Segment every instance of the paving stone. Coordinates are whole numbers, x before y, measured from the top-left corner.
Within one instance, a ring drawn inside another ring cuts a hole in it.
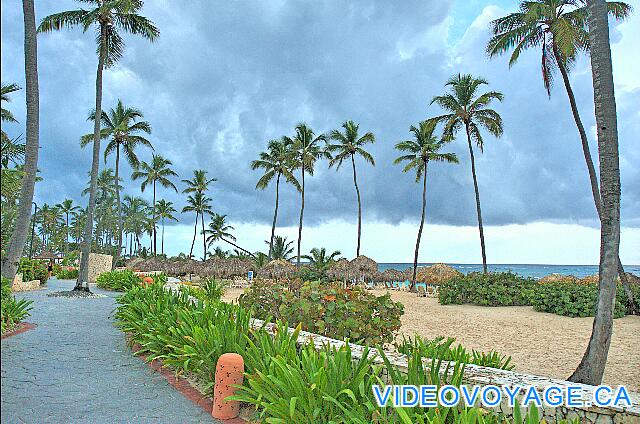
[[[115,298],[118,294],[91,287],[93,291],[107,295],[103,298],[85,299],[73,299],[45,296],[51,292],[72,289],[72,281],[59,281],[54,278],[49,280],[47,290],[19,293],[16,297],[34,300],[32,315],[27,321],[37,324],[37,328],[3,340],[1,346],[1,423],[8,423],[188,423],[216,423],[209,414],[188,400],[139,359],[134,357],[126,345],[124,336],[114,324],[112,315],[116,306]]]

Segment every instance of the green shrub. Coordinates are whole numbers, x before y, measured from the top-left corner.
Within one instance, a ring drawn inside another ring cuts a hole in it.
[[[207,278],[200,283],[200,287],[195,287],[189,286],[189,294],[201,300],[211,302],[216,302],[220,300],[224,293],[228,284],[223,281],[216,280],[213,278]]]
[[[59,279],[76,280],[78,277],[78,270],[77,268],[67,267],[63,266],[62,268],[55,273],[57,279]]]
[[[273,285],[262,283],[253,284],[239,299],[240,305],[252,309],[257,317],[265,320],[273,318],[288,322],[293,325],[300,325],[303,330],[342,340],[347,339],[359,343],[373,345],[392,341],[400,326],[400,318],[404,311],[402,303],[392,301],[390,295],[376,296],[361,288],[345,289],[332,285],[316,282],[305,282],[298,291],[293,292],[280,285]]]
[[[463,304],[468,303],[483,306],[506,306],[529,305],[537,284],[532,278],[525,278],[509,272],[503,273],[470,273],[466,275],[455,277],[439,286],[439,302],[444,305],[451,304]]]
[[[1,333],[3,334],[8,331],[11,331],[15,326],[17,324],[29,316],[33,301],[25,299],[17,300],[11,291],[11,283],[9,279],[2,277],[1,280],[1,298],[0,317]]]
[[[46,284],[49,275],[48,272],[48,267],[46,263],[38,260],[25,258],[21,258],[19,264],[17,272],[22,273],[22,277],[23,281],[41,280],[40,281],[41,284]]]
[[[532,299],[532,305],[536,311],[552,313],[572,317],[587,317],[594,316],[597,302],[598,292],[598,286],[594,284],[578,284],[566,282],[552,282],[554,283],[539,284]],[[624,292],[620,286],[617,291],[614,314],[615,318],[623,317],[627,312],[626,299]]]
[[[126,269],[124,270],[118,270],[100,274],[97,278],[97,283],[98,287],[109,290],[120,291],[124,291],[130,288],[139,285],[143,279],[130,270]]]
[[[446,339],[441,336],[432,340],[424,339],[417,335],[413,338],[403,338],[401,342],[395,344],[397,350],[401,353],[408,355],[418,352],[421,357],[442,359],[442,360],[476,364],[481,366],[508,370],[512,370],[516,367],[511,363],[511,356],[501,355],[498,351],[483,352],[472,350],[470,354],[462,345],[452,346],[456,339],[450,337]]]

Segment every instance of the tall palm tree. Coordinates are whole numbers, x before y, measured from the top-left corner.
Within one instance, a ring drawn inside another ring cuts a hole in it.
[[[587,135],[581,119],[569,77],[570,70],[580,52],[588,52],[590,47],[588,32],[586,0],[535,0],[521,2],[519,11],[493,21],[491,27],[493,35],[487,46],[487,51],[491,57],[512,51],[509,62],[510,67],[516,63],[522,51],[531,48],[541,48],[542,77],[545,88],[550,96],[555,71],[560,72],[573,116],[579,135],[590,182],[592,195],[599,220],[601,213],[601,201],[597,175],[590,151]],[[608,14],[619,21],[629,16],[632,10],[631,6],[622,2],[606,2]],[[620,260],[618,258],[618,271],[627,297],[634,313],[638,314],[638,308],[634,300],[632,291]]]
[[[274,239],[273,244],[272,259],[277,260],[289,260],[292,253],[293,253],[294,249],[291,245],[293,244],[293,241],[288,241],[286,237],[279,236],[275,236]],[[265,243],[270,244],[266,240]]]
[[[612,334],[614,306],[616,294],[616,276],[618,272],[620,231],[620,184],[617,118],[608,23],[607,3],[603,0],[588,0],[588,20],[596,123],[600,169],[600,192],[602,196],[601,221],[601,238],[598,299],[591,337],[588,346],[580,364],[569,379],[575,382],[594,385],[601,384],[604,372]]]
[[[309,261],[309,265],[314,268],[321,273],[326,271],[329,267],[332,264],[340,257],[341,253],[340,251],[334,251],[330,254],[328,254],[326,248],[312,248],[309,255],[303,255],[302,258]]]
[[[140,238],[144,232],[144,230],[148,215],[149,205],[143,198],[125,195],[123,201],[123,212],[125,219],[125,225],[130,233],[135,236],[136,244],[136,253],[140,253],[141,245]]]
[[[264,173],[257,183],[255,188],[263,190],[266,189],[275,176],[276,184],[275,207],[270,240],[269,241],[269,250],[268,259],[270,260],[273,247],[278,210],[279,198],[279,185],[281,176],[284,176],[286,181],[293,185],[299,192],[301,189],[300,185],[293,172],[294,162],[293,157],[292,144],[290,139],[284,137],[279,140],[271,140],[268,144],[268,151],[259,153],[259,159],[252,161],[251,166],[252,170],[263,169]]]
[[[97,178],[99,167],[100,145],[100,119],[102,115],[102,88],[103,70],[115,64],[122,56],[124,49],[124,41],[120,35],[120,31],[128,32],[135,35],[139,35],[152,42],[158,38],[159,31],[152,22],[138,13],[143,7],[143,0],[81,0],[85,3],[91,3],[94,7],[90,10],[80,9],[61,12],[45,17],[38,28],[39,32],[49,32],[67,27],[81,26],[85,32],[90,28],[95,26],[99,30],[96,39],[98,46],[98,63],[96,75],[96,90],[93,141],[92,164],[91,173],[92,177],[91,190],[89,198],[88,213],[78,280],[76,288],[81,290],[83,281],[87,281],[88,275],[88,258],[91,247],[93,220],[96,202],[95,195]]]
[[[177,222],[178,221],[173,214],[177,211],[173,206],[172,202],[160,199],[156,206],[156,215],[161,221],[162,228],[161,237],[161,254],[164,255],[164,241],[165,223],[165,219],[173,220]]]
[[[151,164],[141,161],[138,168],[132,173],[132,180],[142,179],[141,190],[143,193],[147,185],[151,184],[153,189],[153,202],[152,206],[153,220],[157,224],[157,217],[155,216],[156,208],[156,185],[159,183],[162,187],[169,188],[173,188],[177,192],[176,186],[171,182],[170,178],[179,176],[169,166],[173,164],[170,160],[166,159],[159,155],[153,153]],[[157,232],[154,224],[153,237],[153,242],[151,248],[154,255],[157,253]]]
[[[106,163],[108,155],[115,151],[115,181],[119,181],[120,152],[121,148],[128,163],[134,168],[139,167],[139,161],[135,151],[137,147],[141,145],[153,149],[150,141],[143,134],[151,134],[151,125],[146,121],[141,121],[143,115],[141,111],[132,107],[125,107],[120,99],[115,107],[108,112],[103,111],[101,119],[102,124],[101,135],[102,139],[111,139],[104,150],[104,159]],[[117,226],[118,246],[113,261],[113,268],[117,264],[122,248],[123,219],[119,185],[115,185],[115,192],[117,212]],[[93,134],[87,134],[81,138],[82,148],[93,140]],[[88,117],[92,122],[95,118],[95,111]]]
[[[301,202],[297,246],[297,266],[300,266],[302,230],[305,201],[305,174],[313,175],[316,161],[322,157],[329,159],[331,158],[330,154],[319,144],[326,141],[326,136],[323,134],[316,136],[313,130],[304,123],[301,123],[296,126],[294,140],[287,139],[287,142],[292,144],[292,148],[294,152],[295,165],[301,169]]]
[[[358,133],[359,125],[351,121],[347,121],[342,124],[343,132],[334,129],[330,134],[330,139],[337,141],[337,143],[328,145],[327,149],[333,156],[329,163],[330,167],[337,163],[336,170],[340,168],[344,160],[350,159],[352,164],[354,185],[356,190],[358,207],[357,247],[356,257],[360,256],[361,228],[362,211],[361,202],[361,198],[357,180],[355,158],[356,155],[363,157],[366,161],[375,167],[375,162],[373,156],[364,149],[364,145],[376,142],[373,133],[369,132],[360,137]]]
[[[5,255],[0,266],[2,276],[12,281],[15,276],[18,266],[18,261],[22,254],[30,226],[34,187],[36,181],[39,145],[39,98],[37,52],[37,38],[35,22],[34,0],[23,0],[24,36],[24,48],[26,92],[26,134],[24,174],[22,178],[22,183],[15,227],[12,232]]]
[[[203,256],[206,260],[206,238],[204,225],[205,215],[209,215],[214,214],[210,203],[212,199],[208,197],[203,192],[197,191],[187,197],[187,205],[182,209],[182,213],[189,212],[196,212],[196,219],[194,227],[194,234],[189,255],[190,259],[193,255],[193,250],[198,229],[198,217],[202,215],[202,225],[203,243],[204,247]]]
[[[65,231],[65,254],[68,254],[69,250],[68,241],[69,243],[69,227],[70,221],[69,219],[71,215],[80,210],[79,206],[73,204],[73,199],[65,199],[62,203],[58,204],[57,207],[61,213],[65,214],[65,224],[66,222]]]
[[[204,232],[208,235],[206,240],[208,245],[210,245],[218,240],[223,241],[233,246],[238,250],[255,259],[255,255],[249,251],[239,246],[235,243],[237,239],[231,232],[234,228],[234,227],[226,223],[226,215],[216,214],[212,215],[212,220],[209,224],[209,229]]]
[[[124,189],[121,184],[116,185],[116,181],[113,168],[107,168],[100,171],[96,183],[96,203],[98,204],[108,198],[116,196],[115,195],[116,186],[120,190]],[[91,190],[91,180],[89,180],[85,189],[81,193],[82,196],[89,194]],[[122,178],[119,178],[119,183],[123,181]]]
[[[431,118],[435,123],[444,122],[443,140],[452,140],[460,129],[464,128],[466,134],[471,163],[471,168],[474,186],[478,224],[483,264],[483,271],[487,273],[487,263],[480,200],[472,141],[474,141],[482,154],[484,142],[480,129],[484,128],[497,138],[503,134],[502,118],[495,110],[488,108],[489,104],[494,100],[503,101],[503,94],[496,91],[489,91],[478,95],[478,88],[489,83],[484,78],[476,78],[469,74],[463,75],[459,74],[450,78],[445,85],[450,88],[450,92],[440,96],[435,96],[431,101],[450,113]]]
[[[202,169],[192,171],[194,174],[191,180],[182,180],[187,186],[183,191],[183,193],[199,193],[203,195],[199,198],[194,198],[194,200],[205,200],[209,209],[208,213],[213,213],[207,203],[212,200],[204,195],[208,189],[210,184],[218,180],[214,178],[207,179],[207,171]],[[203,257],[206,256],[206,242],[204,233],[205,231],[205,218],[203,213],[201,222],[203,238]],[[199,212],[196,211],[196,220],[194,232],[194,237],[192,243],[190,257],[192,253],[197,233],[197,228]]]
[[[410,126],[410,131],[413,135],[413,140],[408,140],[402,141],[396,144],[395,148],[404,154],[394,160],[394,164],[399,164],[406,162],[403,172],[408,172],[415,169],[417,183],[422,178],[423,185],[422,196],[421,219],[414,252],[413,273],[411,285],[411,290],[415,288],[418,257],[421,239],[425,218],[426,201],[427,173],[429,162],[435,161],[451,163],[458,163],[458,157],[453,153],[439,153],[447,141],[439,140],[434,135],[434,131],[436,127],[436,122],[427,120],[419,123],[418,127],[414,126]]]

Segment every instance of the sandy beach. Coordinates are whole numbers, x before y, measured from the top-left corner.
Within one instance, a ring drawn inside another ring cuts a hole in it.
[[[590,336],[593,318],[572,318],[534,311],[532,307],[483,307],[471,305],[440,305],[435,298],[419,298],[408,292],[391,291],[392,298],[405,304],[405,312],[402,318],[401,334],[408,335],[419,334],[424,337],[433,338],[438,336],[453,337],[467,348],[485,351],[496,350],[511,356],[518,372],[564,379],[568,377],[578,364],[586,348]],[[624,384],[631,390],[640,392],[640,316],[627,316],[614,321],[614,330],[604,380],[605,384],[615,385]],[[242,289],[228,289],[224,297],[224,301],[233,301],[242,293]],[[377,296],[385,293],[381,290],[375,290]]]

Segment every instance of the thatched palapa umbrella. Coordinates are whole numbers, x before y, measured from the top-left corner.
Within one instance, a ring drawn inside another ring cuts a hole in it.
[[[330,266],[327,271],[327,277],[334,279],[345,280],[353,278],[356,275],[353,268],[351,263],[346,258],[342,258],[337,261]]]
[[[381,281],[387,282],[404,281],[405,279],[403,272],[400,271],[395,269],[388,269],[382,272],[382,276],[383,280]]]
[[[417,281],[429,284],[439,285],[455,277],[463,275],[462,273],[447,265],[442,263],[438,263],[431,266],[419,268],[416,277]]]
[[[373,260],[363,255],[358,256],[358,257],[351,261],[351,267],[355,270],[357,274],[357,278],[363,277],[366,280],[370,280],[376,277],[378,272],[378,268],[377,263]]]
[[[297,269],[294,265],[287,261],[281,259],[277,259],[270,262],[258,271],[258,276],[262,278],[273,278],[277,280],[279,278],[288,278],[295,274]]]

